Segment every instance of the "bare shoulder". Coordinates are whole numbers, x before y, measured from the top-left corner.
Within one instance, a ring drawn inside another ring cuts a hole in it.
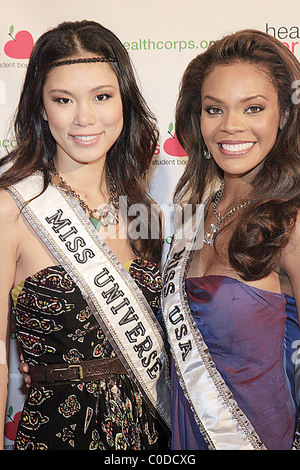
[[[15,221],[20,212],[16,203],[12,197],[7,191],[1,189],[0,194],[0,212],[1,222],[6,222],[11,223],[9,222]]]
[[[0,191],[0,253],[1,259],[6,260],[8,256],[15,257],[15,253],[17,252],[18,243],[20,238],[20,223],[22,223],[20,215],[20,211],[17,205],[11,195],[6,191]]]
[[[299,208],[297,215],[295,226],[292,232],[291,233],[288,245],[289,249],[294,248],[292,249],[297,249],[300,241],[300,210]]]
[[[293,231],[290,236],[289,241],[285,248],[282,250],[280,266],[283,271],[287,276],[289,280],[291,287],[293,295],[295,298],[298,312],[299,320],[300,322],[300,211],[299,209],[296,222],[295,227]]]
[[[1,261],[0,266],[0,282],[1,286],[0,299],[0,315],[6,312],[8,295],[11,288],[12,288],[16,270],[16,266],[18,255],[18,249],[20,237],[19,220],[20,222],[21,217],[19,217],[20,212],[16,204],[13,199],[7,191],[0,191],[0,257]]]
[[[300,273],[300,214],[300,210],[298,210],[298,213],[295,226],[290,236],[288,244],[286,246],[282,251],[281,260],[281,264],[285,272],[289,275],[295,271]]]

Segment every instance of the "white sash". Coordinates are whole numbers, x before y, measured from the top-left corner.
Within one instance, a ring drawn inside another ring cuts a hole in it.
[[[202,246],[204,217],[204,204],[198,208],[197,216],[184,221],[184,232],[181,226],[175,231],[173,242],[163,270],[162,308],[170,345],[180,384],[191,407],[197,424],[210,449],[215,450],[258,450],[265,449],[250,422],[239,408],[226,384],[216,368],[201,334],[191,314],[185,290],[185,278],[193,248]]]
[[[170,409],[170,391],[168,359],[165,351],[162,332],[147,301],[131,277],[101,238],[75,200],[64,192],[50,185],[43,194],[35,198],[42,191],[43,181],[41,174],[37,173],[9,188],[30,225],[80,288],[97,321],[108,337],[131,377],[139,386],[150,403],[167,426],[171,428]],[[31,199],[28,205],[23,204]]]

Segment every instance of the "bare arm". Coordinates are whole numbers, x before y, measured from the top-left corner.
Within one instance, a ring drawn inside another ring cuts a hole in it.
[[[291,236],[290,240],[288,244],[284,249],[282,253],[281,260],[281,265],[283,270],[287,275],[290,281],[294,297],[295,297],[297,308],[299,320],[300,322],[300,212],[299,210],[296,226],[294,231]]]
[[[10,305],[9,298],[10,291],[13,285],[15,274],[17,258],[18,241],[18,226],[17,217],[18,211],[15,204],[9,195],[5,192],[1,192],[0,195],[0,284],[0,374],[0,449],[3,449],[4,441],[4,429],[5,415],[7,396],[8,368],[8,339],[9,317],[9,309]]]

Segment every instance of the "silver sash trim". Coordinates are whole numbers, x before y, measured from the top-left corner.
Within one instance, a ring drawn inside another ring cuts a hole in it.
[[[185,278],[193,249],[201,247],[203,238],[204,212],[204,205],[200,205],[196,216],[184,221],[184,227],[175,228],[175,232],[172,245],[163,270],[163,287],[161,299],[164,320],[166,327],[171,350],[180,384],[190,405],[199,429],[211,450],[261,450],[265,448],[248,419],[238,406],[233,396],[216,367],[200,332],[191,314],[185,290]],[[181,216],[177,219],[181,222]]]
[[[40,195],[43,185],[41,174],[36,173],[8,189],[16,201],[22,213],[43,242],[80,288],[93,314],[109,339],[134,382],[142,389],[143,394],[167,426],[171,427],[170,387],[168,358],[164,347],[163,334],[146,299],[129,274],[120,263],[92,225],[76,201],[61,190],[50,185],[44,193]]]

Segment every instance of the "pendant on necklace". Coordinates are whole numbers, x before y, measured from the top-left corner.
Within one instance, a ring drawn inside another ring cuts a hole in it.
[[[93,225],[97,231],[99,231],[101,226],[106,227],[109,225],[117,225],[119,221],[119,218],[117,210],[109,204],[107,205],[106,205],[104,209],[99,210],[99,209],[93,211],[93,215],[90,217],[90,221]],[[95,216],[96,214],[98,217]]]
[[[215,238],[220,229],[219,227],[213,224],[211,224],[209,228],[209,229],[204,236],[203,242],[210,246],[213,246]]]
[[[95,217],[91,217],[90,220],[90,221],[93,225],[98,232],[100,228],[100,220]]]

